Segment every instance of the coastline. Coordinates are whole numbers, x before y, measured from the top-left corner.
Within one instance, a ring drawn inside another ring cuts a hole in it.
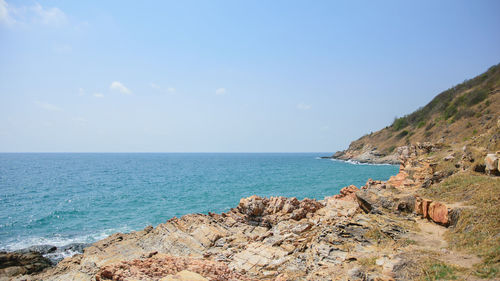
[[[305,199],[299,200],[293,197],[265,197],[253,196],[242,198],[237,206],[224,213],[192,214],[172,218],[164,223],[128,233],[116,233],[85,248],[82,253],[66,258],[54,266],[40,262],[40,256],[30,256],[35,264],[44,265],[36,272],[28,273],[20,262],[15,269],[26,274],[6,280],[99,280],[163,280],[331,280],[332,275],[352,280],[408,280],[423,278],[421,269],[430,261],[438,259],[443,263],[452,260],[470,270],[482,261],[475,255],[448,248],[444,234],[448,228],[453,229],[461,222],[463,213],[474,208],[427,197],[425,189],[452,178],[470,175],[464,170],[457,169],[451,173],[441,169],[442,158],[449,153],[450,147],[425,143],[397,148],[400,161],[399,172],[386,181],[368,179],[363,186],[357,187],[353,185],[342,188],[339,194],[327,197],[322,200]],[[469,158],[457,157],[454,166],[466,169],[472,168]],[[0,255],[0,259],[26,260],[26,256],[16,256],[11,253]],[[489,175],[482,175],[483,180],[489,180]],[[457,149],[456,153],[468,154]]]
[[[91,242],[83,242],[89,240],[85,238],[81,239],[77,238],[68,239],[67,244],[60,241],[54,244],[50,243],[50,239],[42,239],[46,243],[40,243],[32,242],[34,243],[23,247],[18,247],[6,249],[0,249],[0,252],[25,253],[33,252],[41,254],[44,257],[50,260],[51,264],[55,265],[65,258],[71,257],[74,255],[83,253],[83,249],[88,247],[97,242],[117,233],[123,233],[125,234],[141,230],[120,231],[118,230],[106,235],[98,235],[99,238]],[[327,156],[329,157],[317,157],[317,159],[336,161],[353,165],[391,165],[393,164],[362,163],[350,160],[345,160],[337,159]],[[335,196],[334,195],[327,196],[325,197]],[[320,201],[323,199],[317,199]]]

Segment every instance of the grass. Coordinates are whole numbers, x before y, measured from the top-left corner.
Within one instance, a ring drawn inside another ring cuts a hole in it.
[[[375,256],[371,257],[361,258],[358,259],[359,264],[363,266],[364,267],[368,268],[372,268],[376,267],[376,261],[377,257]]]
[[[377,244],[381,244],[386,243],[391,240],[387,235],[383,233],[379,227],[375,226],[368,230],[364,235],[367,239],[374,240]]]
[[[446,236],[450,247],[454,249],[461,250],[476,254],[482,258],[482,262],[475,266],[475,276],[486,278],[499,277],[500,265],[500,178],[486,176],[469,173],[463,173],[449,177],[441,183],[421,192],[422,196],[436,200],[452,203],[459,202],[469,207],[462,210],[456,226],[448,230]]]
[[[425,280],[431,281],[434,280],[455,280],[458,278],[457,273],[457,268],[438,261],[433,261],[435,262],[429,262],[423,270],[425,275]]]

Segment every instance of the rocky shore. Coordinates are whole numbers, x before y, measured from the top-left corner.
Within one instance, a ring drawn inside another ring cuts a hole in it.
[[[179,218],[175,217],[154,228],[150,226],[142,230],[126,234],[116,233],[85,248],[83,253],[65,259],[53,266],[36,253],[0,253],[0,280],[238,280],[412,280],[422,278],[428,261],[438,260],[442,263],[466,268],[470,268],[481,260],[478,256],[449,249],[442,233],[457,226],[462,211],[469,206],[433,200],[422,196],[420,191],[440,182],[456,173],[467,173],[474,168],[466,150],[454,152],[457,156],[453,163],[454,171],[450,172],[442,169],[440,165],[445,162],[435,155],[449,154],[450,148],[426,143],[397,148],[400,172],[385,182],[370,180],[362,187],[349,186],[342,189],[339,194],[319,200],[278,197],[265,198],[254,196],[243,198],[237,206],[226,213],[192,214]],[[31,264],[40,265],[35,270]]]
[[[391,164],[396,165],[400,164],[399,157],[397,151],[388,154],[378,151],[377,147],[374,147],[370,145],[366,145],[361,148],[362,149],[350,147],[346,150],[337,152],[329,158],[347,161],[353,161],[361,163],[380,164]]]

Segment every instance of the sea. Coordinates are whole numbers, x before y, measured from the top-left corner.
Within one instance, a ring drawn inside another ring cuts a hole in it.
[[[172,218],[192,213],[225,212],[236,206],[241,198],[253,195],[266,196],[279,196],[320,199],[337,194],[342,187],[353,184],[359,187],[369,179],[386,180],[398,172],[399,167],[392,165],[373,165],[319,158],[331,153],[0,153],[0,250],[13,251],[36,245],[54,245],[59,247],[73,243],[92,243],[116,232],[128,232],[142,229],[149,225],[155,226]]]

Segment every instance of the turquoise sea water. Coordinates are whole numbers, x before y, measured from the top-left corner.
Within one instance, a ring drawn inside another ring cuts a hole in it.
[[[317,158],[329,154],[313,153],[248,154],[227,153],[213,154],[207,153],[95,154],[52,153],[48,154],[23,153],[19,154],[0,154],[0,249],[13,250],[40,244],[49,244],[59,246],[75,242],[93,242],[117,231],[124,232],[141,229],[148,225],[157,225],[172,217],[192,213],[224,212],[237,205],[240,199],[254,194],[262,196],[294,196],[300,199],[305,197],[319,199],[336,194],[342,187],[352,184],[360,186],[369,178],[384,180],[397,173],[398,167],[390,165],[362,165]]]

